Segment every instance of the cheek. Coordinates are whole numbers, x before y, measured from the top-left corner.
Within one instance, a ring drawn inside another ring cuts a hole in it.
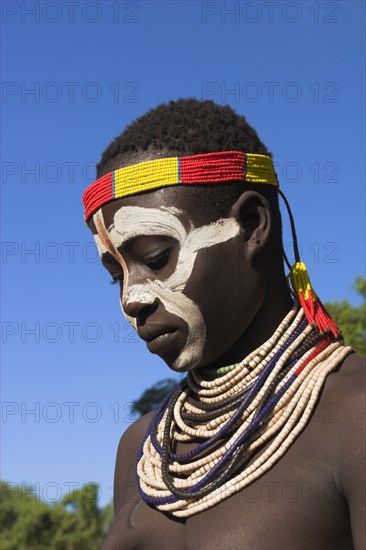
[[[199,307],[207,329],[207,342],[208,352],[213,353],[231,345],[237,340],[252,320],[257,310],[256,305],[258,301],[257,288],[257,280],[255,272],[249,269],[245,262],[244,256],[237,243],[232,243],[224,246],[220,245],[203,250],[198,253],[192,274],[187,283],[184,293]]]
[[[222,275],[220,267],[215,270],[215,262],[212,262],[213,256],[211,252],[206,250],[202,250],[197,255],[192,273],[188,280],[185,288],[183,292],[195,305],[200,315],[199,323],[203,328],[205,332],[204,355],[216,350],[218,331],[214,329],[220,324],[220,320],[222,316],[226,317],[227,313],[223,309],[224,302],[222,299]]]
[[[224,305],[237,299],[238,288],[242,283],[243,269],[239,261],[240,256],[237,253],[236,246],[216,245],[199,251],[197,255],[192,273],[187,282],[185,293],[203,309],[208,313],[215,312],[216,319]]]

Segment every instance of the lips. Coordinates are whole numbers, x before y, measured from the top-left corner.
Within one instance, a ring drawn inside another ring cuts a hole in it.
[[[153,325],[147,325],[138,329],[138,334],[145,342],[150,343],[157,338],[163,335],[172,333],[176,331],[176,329],[172,327]]]
[[[157,353],[162,350],[174,340],[177,332],[177,328],[163,326],[151,325],[147,325],[138,329],[138,335],[146,342],[148,350],[152,353]]]

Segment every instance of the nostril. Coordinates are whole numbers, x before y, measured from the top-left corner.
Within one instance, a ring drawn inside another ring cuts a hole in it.
[[[137,302],[124,302],[123,305],[123,309],[127,315],[134,317],[138,317],[137,316],[142,308],[145,307],[143,303]]]
[[[156,310],[158,306],[158,299],[156,298],[152,304],[145,303],[140,301],[126,302],[123,305],[123,309],[126,314],[137,319],[139,325],[145,322],[146,318]]]

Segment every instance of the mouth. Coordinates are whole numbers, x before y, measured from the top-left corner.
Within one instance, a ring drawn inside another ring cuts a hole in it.
[[[139,335],[146,343],[148,350],[152,353],[157,353],[161,351],[165,347],[173,342],[178,332],[176,328],[169,327],[155,326],[146,326],[148,327],[143,327],[138,330]]]

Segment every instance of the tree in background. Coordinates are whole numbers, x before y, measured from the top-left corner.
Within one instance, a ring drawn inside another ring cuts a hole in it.
[[[158,382],[151,387],[144,391],[140,398],[134,402],[131,407],[131,414],[137,413],[141,416],[158,407],[171,390],[178,384],[177,380],[171,378],[167,378]]]
[[[23,484],[19,485],[5,482],[1,482],[0,518],[1,536],[1,550],[99,550],[111,523],[113,514],[111,504],[100,510],[97,505],[98,493],[98,485],[94,483],[85,484],[81,489],[71,492],[57,504],[49,504],[40,500],[32,486]]]
[[[366,279],[361,276],[358,276],[352,288],[363,298],[362,304],[358,307],[353,306],[346,300],[330,302],[325,303],[325,306],[329,312],[341,329],[345,340],[345,343],[355,348],[358,354],[366,356]]]
[[[52,513],[52,508],[47,504],[42,502],[35,496],[33,487],[28,485],[22,484],[21,488],[14,484],[10,484],[5,482],[1,482],[1,513],[0,517],[1,537],[1,548],[4,550],[27,550],[31,548],[35,550],[45,550],[50,547],[49,545],[55,531],[55,520]]]

